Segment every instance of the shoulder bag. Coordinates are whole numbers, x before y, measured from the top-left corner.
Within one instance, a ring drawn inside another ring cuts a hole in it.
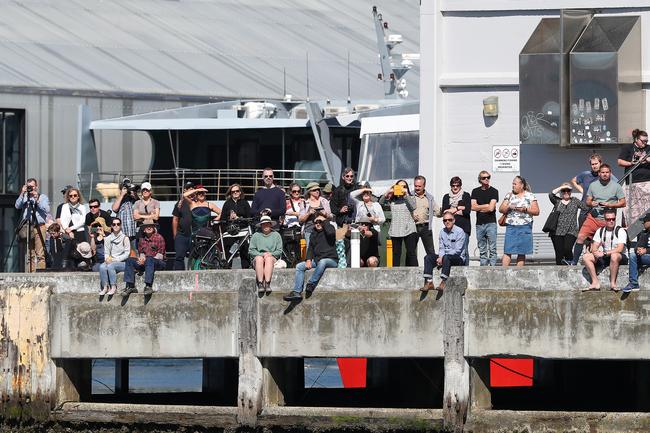
[[[548,233],[555,232],[557,228],[560,213],[557,209],[557,203],[551,212],[548,217],[542,229],[543,233]]]

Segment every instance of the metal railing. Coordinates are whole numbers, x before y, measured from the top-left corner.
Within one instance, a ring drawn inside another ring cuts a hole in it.
[[[178,199],[186,182],[190,181],[196,184],[202,184],[208,191],[207,199],[212,201],[225,200],[228,188],[234,183],[239,183],[249,200],[262,183],[262,175],[263,169],[207,169],[203,170],[183,169],[170,170],[154,170],[134,172],[121,172],[78,173],[77,177],[79,187],[86,200],[93,198],[104,198],[97,188],[97,184],[115,184],[121,186],[124,178],[129,178],[133,184],[139,185],[143,182],[151,182],[153,189],[153,197],[160,201],[174,201]],[[319,170],[274,170],[275,184],[285,188],[292,182],[296,182],[303,187],[312,181],[319,182],[322,186],[329,181],[325,171]]]

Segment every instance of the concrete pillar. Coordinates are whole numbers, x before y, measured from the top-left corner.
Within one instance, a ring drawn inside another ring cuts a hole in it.
[[[473,358],[470,363],[470,393],[471,409],[492,409],[491,395],[491,391],[489,387],[489,368],[490,360],[486,358]]]
[[[128,394],[129,390],[129,359],[115,359],[115,382],[114,387],[116,395],[123,395]]]
[[[264,358],[262,361],[264,371],[263,382],[263,402],[264,406],[284,406],[298,400],[300,393],[304,391],[304,360],[301,358]]]
[[[91,359],[55,359],[56,371],[56,407],[66,402],[88,401],[92,393],[91,381],[92,375]]]
[[[444,353],[444,369],[445,373],[443,399],[443,423],[446,431],[462,433],[466,419],[470,393],[469,366],[464,357],[464,335],[463,298],[467,284],[467,279],[463,277],[453,277],[448,280],[443,296],[444,302],[444,322],[443,331]]]
[[[239,290],[238,304],[239,316],[239,377],[237,399],[237,419],[240,425],[251,427],[257,426],[257,417],[262,409],[262,394],[263,372],[261,361],[256,357],[257,347],[257,305],[258,301],[255,289],[255,282],[253,278],[243,278]]]

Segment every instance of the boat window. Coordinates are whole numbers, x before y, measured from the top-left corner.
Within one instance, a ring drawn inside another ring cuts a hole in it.
[[[364,150],[361,178],[370,181],[409,178],[414,177],[418,172],[419,150],[419,131],[414,131],[378,134],[371,134],[367,136],[367,144]]]

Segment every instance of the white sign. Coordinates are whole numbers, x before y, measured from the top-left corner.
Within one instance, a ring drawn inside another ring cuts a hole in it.
[[[519,146],[516,145],[510,146],[503,145],[503,146],[498,145],[493,147],[492,153],[493,161],[493,172],[520,172],[520,163]]]

